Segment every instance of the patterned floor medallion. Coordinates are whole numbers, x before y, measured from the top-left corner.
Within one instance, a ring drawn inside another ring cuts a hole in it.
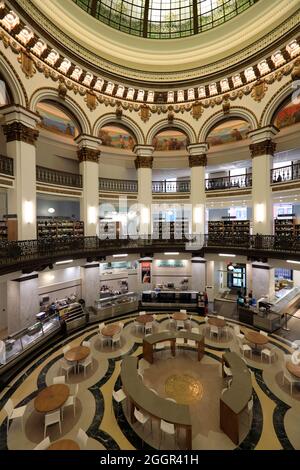
[[[165,392],[167,397],[175,399],[177,403],[184,404],[190,404],[196,401],[201,401],[203,394],[203,387],[200,381],[189,375],[172,375],[167,378],[165,385]]]

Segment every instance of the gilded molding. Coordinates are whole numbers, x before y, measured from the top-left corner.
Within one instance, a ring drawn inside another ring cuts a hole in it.
[[[78,148],[77,153],[78,159],[80,163],[83,162],[93,162],[97,163],[99,162],[100,152],[101,154],[100,150],[97,150],[91,149],[87,147],[83,147],[79,149]]]
[[[276,152],[276,143],[271,139],[267,139],[263,141],[251,144],[250,145],[249,147],[251,155],[252,158],[264,155],[272,155],[273,157],[275,150]]]
[[[205,154],[201,154],[203,155],[189,155],[189,166],[190,168],[197,167],[203,167],[207,166],[207,155]]]
[[[135,165],[136,169],[143,168],[152,168],[153,162],[153,157],[149,157],[139,156],[135,159]]]
[[[3,131],[6,137],[6,141],[9,142],[16,141],[20,141],[31,145],[35,145],[35,143],[39,135],[39,130],[28,127],[22,123],[16,121],[9,124],[3,125]]]

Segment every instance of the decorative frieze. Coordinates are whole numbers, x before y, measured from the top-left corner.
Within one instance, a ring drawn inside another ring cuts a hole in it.
[[[273,156],[276,150],[276,143],[275,143],[270,139],[266,139],[266,140],[259,142],[254,143],[249,146],[252,158],[259,156],[266,155],[271,155]]]
[[[39,135],[39,131],[35,129],[29,127],[20,122],[15,121],[9,124],[3,125],[3,130],[6,137],[7,142],[17,141],[21,141],[28,144],[34,145]]]
[[[99,162],[100,152],[101,154],[100,150],[91,149],[87,147],[83,147],[79,149],[78,148],[77,154],[79,162],[83,162],[86,161],[98,163]]]
[[[207,155],[205,154],[201,154],[203,155],[189,155],[189,166],[190,168],[195,167],[203,166],[204,168],[207,164]]]
[[[135,160],[135,165],[136,169],[143,168],[152,168],[153,162],[153,157],[145,156],[137,156],[137,157]]]

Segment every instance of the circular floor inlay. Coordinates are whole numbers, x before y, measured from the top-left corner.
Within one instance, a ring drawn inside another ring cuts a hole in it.
[[[201,400],[203,393],[203,387],[200,381],[189,375],[172,375],[167,378],[165,385],[165,391],[167,397],[175,399],[177,403],[184,404],[189,404],[195,401]]]

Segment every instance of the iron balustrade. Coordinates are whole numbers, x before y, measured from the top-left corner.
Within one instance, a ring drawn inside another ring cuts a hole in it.
[[[212,178],[205,179],[205,187],[207,191],[212,190],[216,190],[238,188],[247,188],[252,187],[252,173],[247,173],[247,174],[232,176],[228,176]]]
[[[76,174],[52,169],[39,166],[36,166],[36,178],[38,182],[40,182],[57,185],[62,186],[82,188],[82,177],[80,174]]]
[[[105,191],[118,192],[128,192],[128,193],[132,192],[137,193],[138,189],[138,182],[135,180],[123,180],[117,179],[103,178],[99,178],[99,190]]]
[[[13,171],[13,159],[2,155],[0,155],[0,173],[5,174],[11,176],[13,176],[14,172]]]
[[[47,239],[16,241],[0,240],[0,272],[11,272],[28,267],[32,269],[43,269],[59,260],[68,258],[77,259],[82,257],[99,258],[119,251],[123,252],[156,252],[163,251],[167,248],[177,249],[177,251],[186,251],[190,250],[195,253],[200,250],[207,252],[216,252],[228,249],[232,252],[250,256],[278,254],[283,255],[293,255],[300,259],[300,237],[282,237],[271,235],[236,235],[226,236],[218,234],[208,235],[191,235],[187,238],[153,239],[149,236],[142,237],[126,237],[118,239],[109,239],[101,240],[97,237],[70,238],[66,240],[54,239]],[[193,239],[191,243],[187,244],[189,238]]]
[[[189,193],[190,191],[190,180],[178,180],[174,181],[162,180],[160,181],[152,181],[152,193],[173,193],[171,192],[178,193],[182,192],[185,193]]]
[[[287,181],[298,180],[300,179],[300,163],[292,163],[294,164],[288,166],[277,168],[271,169],[271,183],[278,183]]]

